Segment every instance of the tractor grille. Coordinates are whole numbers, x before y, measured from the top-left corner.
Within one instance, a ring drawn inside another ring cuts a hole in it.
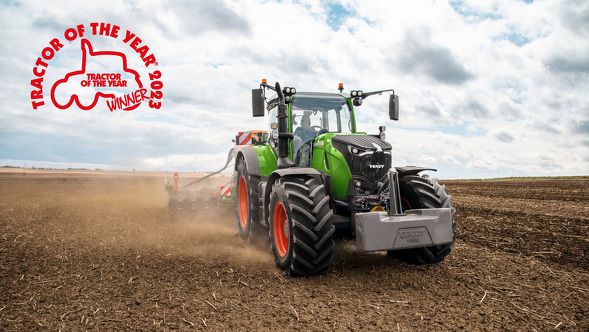
[[[351,173],[355,177],[363,177],[367,180],[372,183],[376,182],[386,175],[391,167],[392,160],[391,155],[391,145],[387,142],[373,136],[363,135],[340,135],[332,137],[333,146],[340,151],[346,160]],[[357,154],[351,152],[352,147],[359,150]]]
[[[385,175],[386,175],[391,166],[391,159],[390,154],[380,153],[374,153],[360,157],[352,155],[349,155],[346,159],[352,175],[361,175],[368,179],[368,181],[374,183],[381,179]]]

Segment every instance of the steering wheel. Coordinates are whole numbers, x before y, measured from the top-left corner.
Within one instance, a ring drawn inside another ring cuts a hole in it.
[[[311,126],[310,128],[314,129],[316,131],[316,135],[318,136],[320,135],[328,132],[328,130],[323,128],[319,126]]]
[[[308,128],[315,130],[313,131],[318,132],[322,130],[322,127],[318,126],[314,125],[316,126],[311,126]]]
[[[315,135],[318,136],[324,133],[325,133],[329,132],[325,129],[319,126],[311,126],[309,127],[315,131]]]

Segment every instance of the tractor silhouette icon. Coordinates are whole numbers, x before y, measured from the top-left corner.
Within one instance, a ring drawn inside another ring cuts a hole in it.
[[[122,70],[131,75],[137,84],[140,90],[143,86],[140,80],[140,76],[138,72],[132,69],[127,67],[127,59],[125,54],[121,52],[111,51],[94,51],[90,41],[86,39],[81,39],[82,61],[81,70],[74,71],[66,74],[64,78],[56,81],[53,85],[51,91],[51,99],[54,105],[60,109],[68,109],[74,102],[81,110],[89,110],[95,107],[101,97],[106,98],[116,98],[116,95],[112,93],[106,93],[99,91],[95,93],[90,104],[82,103],[79,96],[75,93],[67,98],[67,103],[61,104],[56,97],[56,91],[60,86],[63,87],[75,84],[74,81],[85,80],[87,63],[90,57],[101,56],[107,56],[120,57],[122,64]],[[137,103],[133,108],[140,106]],[[112,86],[118,86],[116,83]]]

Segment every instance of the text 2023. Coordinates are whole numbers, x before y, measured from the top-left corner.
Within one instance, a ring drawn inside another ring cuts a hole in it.
[[[149,107],[156,109],[161,109],[161,101],[155,101],[157,100],[161,100],[163,96],[163,92],[161,90],[164,84],[159,80],[161,77],[161,73],[158,69],[152,73],[148,73],[151,81],[151,89],[152,89],[150,97],[151,99],[149,102]]]

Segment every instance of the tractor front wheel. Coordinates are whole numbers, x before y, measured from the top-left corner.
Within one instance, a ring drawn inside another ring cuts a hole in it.
[[[318,274],[328,269],[332,260],[332,252],[334,245],[333,235],[335,231],[332,221],[333,212],[329,207],[329,200],[324,185],[317,179],[305,176],[303,177],[279,179],[274,185],[270,196],[269,221],[269,234],[276,265],[290,276],[309,276]]]
[[[445,185],[439,185],[437,178],[430,179],[427,175],[422,177],[415,175],[401,177],[399,185],[403,210],[418,209],[441,208],[451,208],[453,218],[457,210],[451,206],[452,196],[446,194]],[[409,263],[419,265],[439,263],[450,253],[452,244],[446,245],[389,251],[388,255],[394,258],[397,258]],[[457,227],[454,219],[452,222],[453,230]]]

